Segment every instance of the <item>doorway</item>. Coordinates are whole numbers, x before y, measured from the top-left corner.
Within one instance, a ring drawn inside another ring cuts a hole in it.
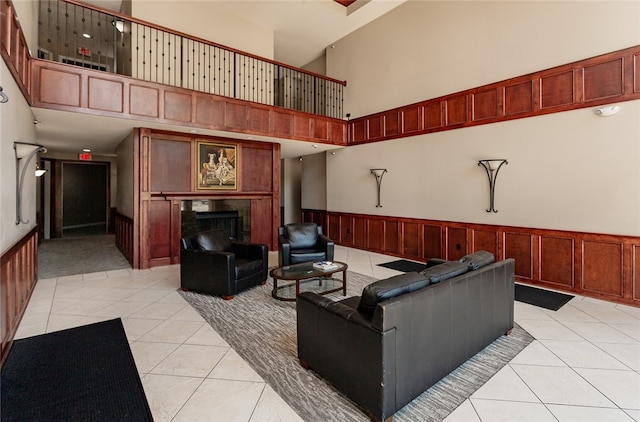
[[[107,234],[108,226],[108,208],[109,200],[108,196],[109,170],[109,163],[62,162],[62,236],[92,235]]]

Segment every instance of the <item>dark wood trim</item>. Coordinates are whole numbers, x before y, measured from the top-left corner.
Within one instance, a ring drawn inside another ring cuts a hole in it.
[[[32,102],[35,107],[150,122],[182,125],[188,127],[298,140],[346,146],[346,122],[342,120],[284,108],[245,101],[136,79],[128,77],[40,59],[31,59]]]
[[[2,340],[0,352],[0,364],[3,363],[8,353],[19,325],[28,303],[37,280],[38,265],[38,237],[39,227],[37,226],[1,255],[0,262],[0,335]]]
[[[30,59],[29,50],[21,27],[13,5],[11,0],[0,0],[0,53],[13,77],[27,102],[31,103],[30,93],[31,91]]]
[[[322,213],[326,213],[325,233],[337,243],[346,246],[419,261],[435,258],[454,260],[478,250],[487,250],[495,255],[497,259],[516,258],[516,281],[610,301],[640,306],[640,253],[640,237],[634,236],[480,224],[387,216],[378,216],[303,209],[303,221],[316,221]]]
[[[541,115],[640,99],[640,45],[490,84],[353,119],[348,122],[348,144],[353,145],[407,137],[411,136],[530,117]]]
[[[117,212],[116,211],[114,220],[115,230],[115,240],[116,246],[125,257],[129,263],[133,266],[134,258],[134,220]]]

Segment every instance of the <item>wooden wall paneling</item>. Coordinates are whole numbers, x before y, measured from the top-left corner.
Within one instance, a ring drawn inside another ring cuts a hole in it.
[[[312,137],[311,132],[312,134],[312,125],[311,120],[308,116],[304,115],[293,115],[293,136],[297,138],[308,138]]]
[[[443,112],[445,107],[444,103],[439,100],[435,100],[426,103],[423,108],[424,112],[424,129],[433,129],[440,128],[444,125]]]
[[[328,133],[328,141],[335,144],[344,145],[346,141],[346,124],[342,121],[329,120],[328,123],[329,132]]]
[[[371,250],[380,251],[384,251],[384,221],[380,219],[376,218],[368,218],[367,221],[368,234],[367,237],[367,248]]]
[[[400,113],[402,117],[402,134],[408,134],[423,130],[424,125],[423,118],[423,107],[419,106],[412,106],[414,107],[409,107],[405,110],[401,111]]]
[[[340,234],[339,239],[340,243],[344,245],[349,246],[353,245],[353,231],[352,229],[353,217],[349,215],[340,215]]]
[[[521,277],[529,280],[533,280],[533,267],[534,263],[533,250],[533,243],[532,234],[511,232],[505,232],[503,240],[504,258],[515,258],[515,272],[517,277]]]
[[[312,120],[312,137],[316,139],[329,139],[329,126],[328,121],[316,118]]]
[[[632,83],[632,91],[630,92],[636,93],[640,93],[640,52],[632,55],[631,65],[633,70],[629,72],[629,76],[633,82]]]
[[[172,237],[171,236],[171,202],[163,199],[156,199],[148,202],[149,206],[149,241],[150,253],[149,255],[150,261],[156,261],[166,262],[161,265],[168,265],[170,261]],[[158,265],[155,262],[152,266]]]
[[[584,66],[583,71],[584,100],[585,102],[597,100],[624,94],[624,81],[623,77],[624,59],[621,57],[607,62]]]
[[[366,139],[368,140],[379,139],[383,138],[384,130],[383,123],[384,125],[383,119],[381,115],[375,115],[368,118],[367,129],[367,135]]]
[[[472,105],[472,121],[478,121],[488,119],[494,119],[499,116],[500,108],[500,103],[501,97],[498,88],[494,87],[490,89],[482,90],[473,93],[471,97]]]
[[[560,72],[541,76],[540,81],[540,109],[549,109],[554,107],[567,106],[576,102],[575,89],[575,73],[573,69]]]
[[[38,101],[45,104],[79,107],[81,106],[81,89],[82,85],[80,75],[74,73],[61,71],[57,69],[51,69],[47,67],[43,67],[39,69],[39,96]]]
[[[184,92],[165,90],[164,95],[164,119],[185,123],[190,123],[192,119],[191,96],[188,92]]]
[[[350,123],[350,129],[351,127],[349,142],[360,142],[368,139],[367,132],[368,120],[362,119]]]
[[[120,113],[124,113],[124,84],[120,81],[116,81],[104,78],[90,77],[88,79],[88,107],[91,109]]]
[[[191,167],[191,159],[192,155],[191,142],[154,138],[150,143],[150,160],[149,164],[150,174],[150,190],[153,192],[186,192],[190,191],[192,185],[191,180],[195,175]]]
[[[251,147],[242,145],[240,148],[241,153],[240,162],[242,185],[243,191],[248,192],[260,192],[271,193],[273,186],[272,174],[274,174],[272,164],[272,152],[271,148],[268,149]]]
[[[421,225],[417,223],[404,221],[401,226],[402,230],[402,250],[403,254],[411,259],[419,260],[423,260],[422,249],[422,236]]]
[[[396,220],[384,220],[384,252],[391,254],[401,254],[400,244],[399,239],[399,222]]]
[[[443,235],[442,237],[443,228],[441,225],[423,224],[423,242],[424,248],[423,257],[426,261],[430,258],[443,258],[445,255],[443,249]]]
[[[336,242],[340,242],[341,237],[340,234],[340,215],[338,214],[329,213],[327,216],[327,226],[324,231],[327,236],[332,239]]]
[[[635,243],[631,245],[632,253],[632,283],[631,298],[635,301],[640,305],[640,243]]]
[[[567,238],[539,235],[540,265],[540,272],[539,279],[542,281],[561,285],[565,287],[573,288],[574,284],[574,256],[575,244],[572,238]]]
[[[196,95],[195,106],[195,123],[213,129],[223,128],[225,124],[225,105],[222,100],[214,96],[208,95],[209,96]],[[252,120],[256,117],[252,115],[250,120],[249,127],[251,128],[254,124]],[[267,112],[266,123],[264,126],[268,127],[268,110]],[[252,108],[252,112],[258,112],[257,108]]]
[[[170,210],[170,264],[180,264],[180,251],[181,247],[180,240],[182,233],[181,220],[182,222],[181,210],[182,200],[170,200]]]
[[[475,229],[471,232],[473,239],[473,248],[471,252],[474,252],[482,250],[487,251],[493,254],[498,260],[500,255],[498,247],[499,243],[498,232],[493,230],[491,231],[487,230]]]
[[[451,260],[457,260],[461,258],[468,253],[467,230],[466,228],[456,227],[446,227],[447,245],[447,254],[446,259]]]
[[[353,245],[358,248],[366,249],[368,247],[367,234],[367,219],[362,216],[355,216],[353,220]]]
[[[293,114],[289,112],[282,110],[273,109],[271,112],[273,124],[272,129],[275,134],[286,135],[291,135],[293,130]]]
[[[534,110],[533,106],[534,102],[533,87],[532,80],[526,80],[526,81],[514,83],[515,84],[506,85],[503,92],[504,114],[506,116],[510,116],[522,113],[530,113]]]
[[[160,117],[160,90],[157,88],[153,88],[146,86],[130,84],[129,89],[129,112],[135,115],[156,118]]]
[[[247,121],[248,107],[244,103],[237,101],[233,101],[227,100],[224,103],[225,112],[224,110],[224,126],[226,129],[237,130],[241,130],[247,127]]]
[[[463,94],[461,95],[455,95],[450,97],[445,100],[446,108],[446,113],[445,117],[447,126],[455,126],[465,124],[468,120],[468,94]]]
[[[401,133],[402,131],[400,116],[400,111],[391,111],[384,114],[384,137],[393,137]]]
[[[262,197],[264,198],[251,198],[251,242],[256,243],[261,243],[269,245],[270,249],[274,250],[276,246],[273,241],[272,237],[272,223],[273,219],[272,210],[272,202],[270,198]]]
[[[115,242],[116,246],[123,255],[132,266],[133,268],[134,258],[133,252],[134,250],[134,220],[117,212],[115,213]]]
[[[617,297],[623,297],[623,244],[614,242],[602,241],[594,239],[584,239],[582,242],[582,251],[583,255],[582,268],[581,286],[583,290],[606,295],[613,295]]]

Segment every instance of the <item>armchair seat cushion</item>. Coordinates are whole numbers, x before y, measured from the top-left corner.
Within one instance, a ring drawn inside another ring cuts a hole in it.
[[[319,251],[312,249],[298,249],[291,252],[290,257],[292,264],[305,262],[316,261],[322,261],[326,260],[326,253],[323,251]]]
[[[262,269],[263,264],[261,260],[251,260],[239,258],[236,258],[235,277],[236,281],[256,273],[260,273]]]

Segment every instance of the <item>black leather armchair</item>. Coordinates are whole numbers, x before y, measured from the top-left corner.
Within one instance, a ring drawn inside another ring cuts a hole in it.
[[[181,239],[181,289],[219,296],[226,300],[232,299],[236,293],[253,286],[266,283],[268,267],[268,245],[231,241],[229,234],[226,230],[213,230],[199,233],[193,236]]]
[[[297,263],[322,261],[326,260],[331,261],[334,259],[334,242],[322,233],[322,227],[314,223],[292,223],[278,228],[279,258],[280,267]]]

